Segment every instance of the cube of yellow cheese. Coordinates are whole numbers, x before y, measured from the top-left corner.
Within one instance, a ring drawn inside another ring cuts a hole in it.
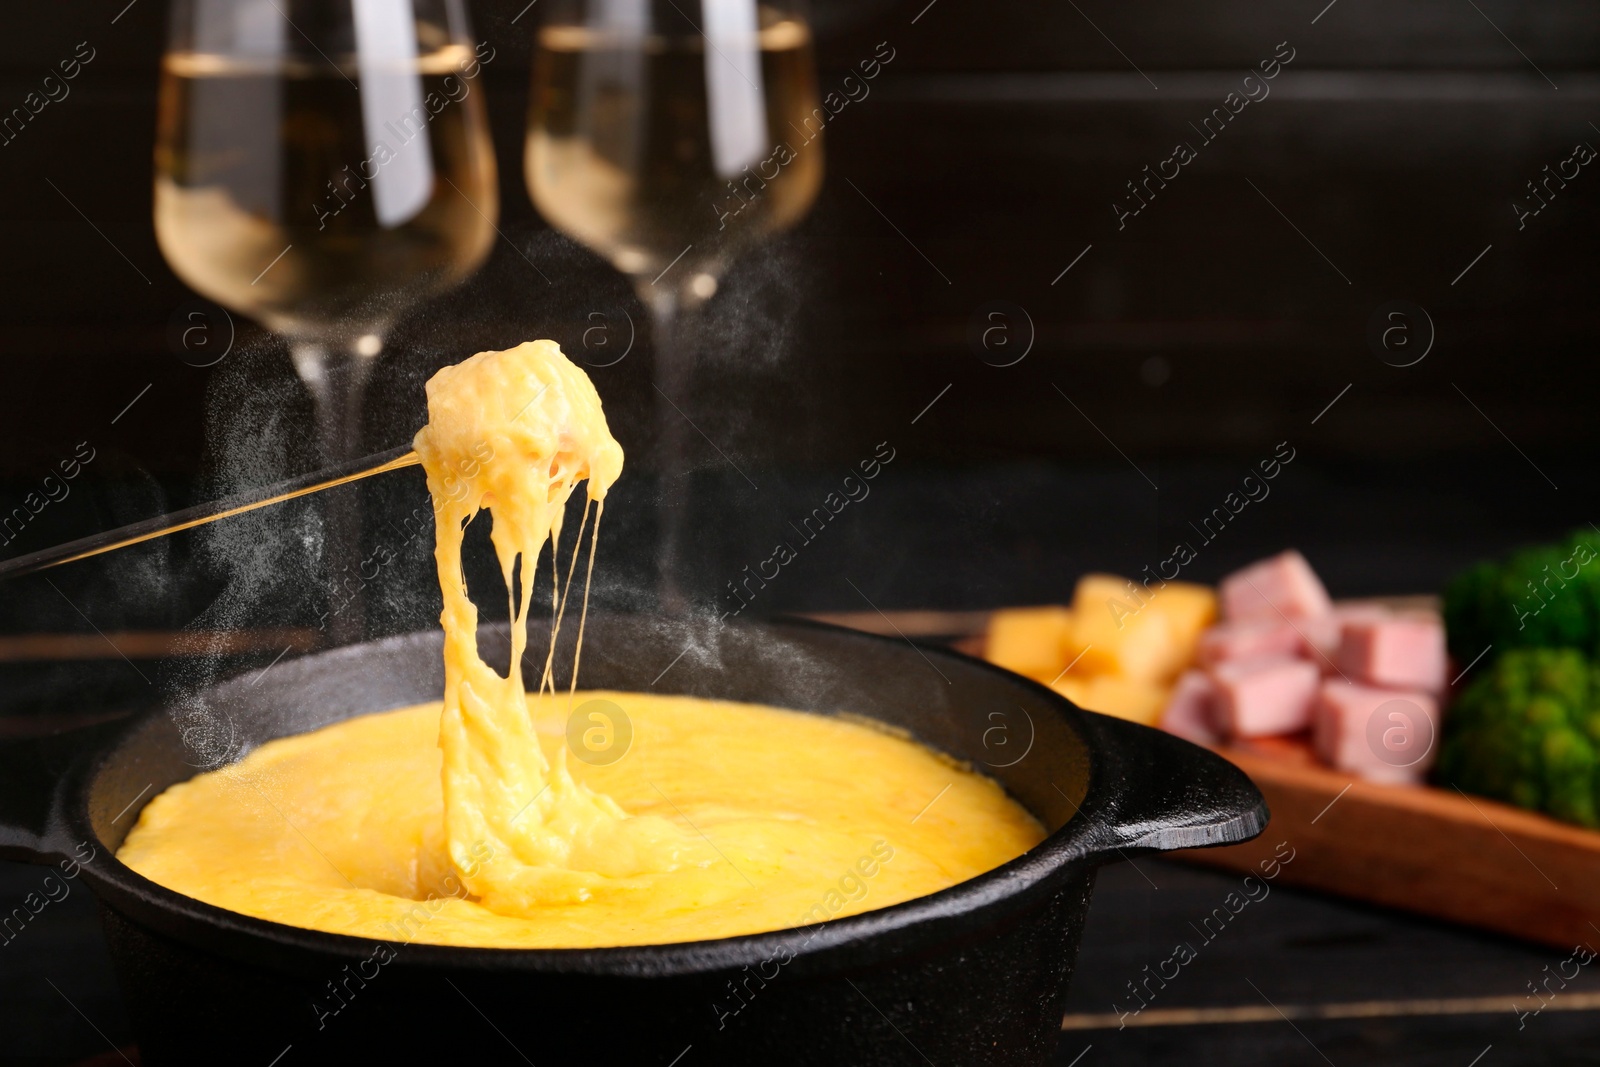
[[[1067,663],[1062,657],[1072,630],[1072,616],[1066,608],[1058,606],[1029,607],[995,611],[989,621],[985,646],[985,658],[997,665],[1046,683],[1056,676]]]
[[[1165,686],[1109,674],[1082,676],[1070,672],[1053,684],[1052,688],[1081,708],[1122,718],[1148,726],[1156,726],[1170,695],[1170,689]]]
[[[1173,582],[1147,587],[1113,575],[1091,574],[1079,579],[1072,606],[1074,629],[1065,652],[1068,663],[1076,659],[1075,674],[1115,674],[1152,683],[1164,683],[1192,663],[1200,633],[1216,619],[1216,595],[1210,588],[1189,583]]]
[[[1072,603],[1073,631],[1066,653],[1068,662],[1074,662],[1074,672],[1084,674],[1117,674],[1154,682],[1163,678],[1171,668],[1173,638],[1170,621],[1164,614],[1146,609],[1149,600],[1142,601],[1134,594],[1141,590],[1124,579],[1113,575],[1091,574],[1079,578]]]
[[[1218,620],[1218,596],[1212,587],[1191,583],[1173,581],[1156,587],[1144,610],[1158,612],[1168,617],[1174,646],[1174,675],[1193,664],[1201,634]]]

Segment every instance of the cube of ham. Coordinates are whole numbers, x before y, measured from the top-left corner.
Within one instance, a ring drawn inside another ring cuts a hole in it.
[[[1425,614],[1409,614],[1373,619],[1357,619],[1343,624],[1337,660],[1338,667],[1350,680],[1382,687],[1438,693],[1444,690],[1447,678],[1447,658],[1444,628],[1438,616]]]
[[[1280,619],[1218,623],[1202,634],[1197,647],[1197,659],[1202,666],[1211,666],[1228,661],[1295,655],[1302,649],[1303,641],[1295,626]]]
[[[1297,623],[1304,638],[1305,652],[1326,673],[1335,673],[1344,626],[1348,623],[1379,620],[1391,617],[1393,613],[1382,604],[1357,603],[1336,605],[1328,615],[1320,616]]]
[[[1311,709],[1320,681],[1320,673],[1314,665],[1304,660],[1285,656],[1223,662],[1211,672],[1217,691],[1217,722],[1225,736],[1248,737],[1292,733],[1310,726]]]
[[[1289,550],[1236,571],[1222,580],[1219,590],[1223,618],[1232,622],[1257,619],[1308,618],[1329,614],[1332,606],[1326,589],[1303,556],[1297,551]]]
[[[1333,678],[1320,686],[1313,712],[1313,744],[1320,758],[1335,768],[1350,772],[1372,781],[1399,784],[1421,781],[1434,757],[1439,726],[1438,704],[1431,694],[1419,691],[1400,691],[1355,684]]]
[[[1159,722],[1160,727],[1170,733],[1199,744],[1214,744],[1222,740],[1216,722],[1217,688],[1207,672],[1191,669],[1180,676],[1173,688]]]

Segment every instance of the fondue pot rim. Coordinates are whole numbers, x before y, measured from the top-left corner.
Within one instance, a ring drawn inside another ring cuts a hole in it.
[[[1082,743],[1089,759],[1082,801],[1064,823],[1027,852],[994,869],[941,890],[895,904],[810,925],[707,940],[585,948],[513,948],[443,945],[419,941],[389,942],[407,969],[485,970],[646,978],[722,970],[790,957],[797,960],[942,921],[958,923],[991,904],[1009,904],[1008,912],[1024,911],[1044,901],[1058,878],[1136,852],[1234,843],[1256,836],[1267,823],[1266,805],[1242,773],[1211,752],[1156,730],[1082,710],[1048,687],[952,649],[840,628],[811,619],[782,619],[733,625],[770,631],[817,630],[884,647],[911,644],[917,652],[1022,688],[1063,718]],[[169,712],[169,701],[115,723],[60,781],[51,847],[27,857],[49,862],[68,853],[61,841],[91,839],[101,851],[82,871],[104,902],[161,933],[229,956],[241,952],[291,965],[307,953],[348,961],[369,958],[382,939],[308,929],[233,912],[161,886],[124,865],[94,830],[89,809],[90,787],[123,745]],[[1131,801],[1128,777],[1159,783],[1161,769],[1210,775],[1238,796],[1186,825],[1162,825],[1159,804],[1147,812]],[[415,643],[434,628],[302,656],[279,668],[335,663],[340,659],[364,660],[383,647]],[[207,689],[237,685],[242,673]]]

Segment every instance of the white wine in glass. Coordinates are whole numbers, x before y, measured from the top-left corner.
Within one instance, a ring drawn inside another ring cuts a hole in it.
[[[527,141],[527,177],[534,201],[549,221],[646,284],[689,248],[673,270],[684,268],[681,289],[699,272],[716,273],[740,250],[802,218],[817,195],[822,175],[815,79],[808,26],[797,18],[751,4],[755,24],[745,38],[706,39],[695,32],[638,36],[584,26],[547,25],[539,32],[532,120]]]
[[[155,160],[154,221],[160,248],[173,271],[195,291],[287,338],[296,369],[313,396],[324,463],[340,462],[358,454],[363,387],[392,322],[421,301],[454,286],[483,262],[492,245],[498,208],[497,179],[480,78],[494,51],[472,41],[461,0],[174,0],[161,78]],[[332,584],[358,558],[358,522],[353,500],[345,494],[327,501],[327,564]],[[359,608],[334,618],[335,639],[350,637],[360,625]]]
[[[766,3],[755,0],[553,0],[537,33],[524,173],[534,203],[551,224],[597,252],[628,276],[653,317],[660,456],[664,487],[683,472],[688,426],[678,404],[684,401],[693,364],[693,314],[716,290],[719,277],[740,252],[801,220],[818,194],[823,174],[821,131],[828,117],[818,104],[810,27],[797,3]],[[685,508],[663,489],[659,546],[663,599],[670,606],[682,605],[678,557]]]
[[[361,98],[336,70],[319,63],[276,63],[192,53],[165,56],[155,188],[156,228],[167,262],[192,288],[292,339],[344,344],[383,330],[401,310],[463,279],[483,260],[494,236],[491,222],[478,211],[496,204],[493,163],[486,142],[476,135],[481,106],[466,99],[444,108],[420,130],[415,119],[378,132],[373,149],[365,145]],[[418,94],[447,100],[445,85],[466,86],[458,71],[474,57],[465,46],[449,45],[416,58]],[[242,119],[272,122],[274,138],[242,141],[235,126]]]

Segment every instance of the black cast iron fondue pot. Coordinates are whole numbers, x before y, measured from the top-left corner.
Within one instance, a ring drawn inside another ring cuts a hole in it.
[[[1122,855],[1238,842],[1260,833],[1268,816],[1260,794],[1242,773],[1212,753],[1155,730],[1081,711],[1044,686],[956,653],[804,622],[721,626],[630,616],[591,617],[582,660],[583,686],[740,700],[827,714],[846,712],[878,719],[991,775],[1051,831],[1043,843],[996,870],[937,893],[886,908],[796,929],[693,943],[569,950],[467,948],[368,940],[301,929],[232,913],[172,892],[134,873],[113,857],[144,801],[218,761],[195,753],[194,715],[204,712],[234,759],[261,743],[362,714],[437,699],[442,690],[441,634],[425,631],[286,661],[112,726],[0,747],[0,855],[45,863],[96,852],[80,874],[93,890],[146,1064],[375,1064],[701,1065],[1044,1064],[1053,1049],[1097,867]],[[545,648],[535,628],[526,670],[537,678]],[[504,629],[484,637],[487,660],[508,647]]]

